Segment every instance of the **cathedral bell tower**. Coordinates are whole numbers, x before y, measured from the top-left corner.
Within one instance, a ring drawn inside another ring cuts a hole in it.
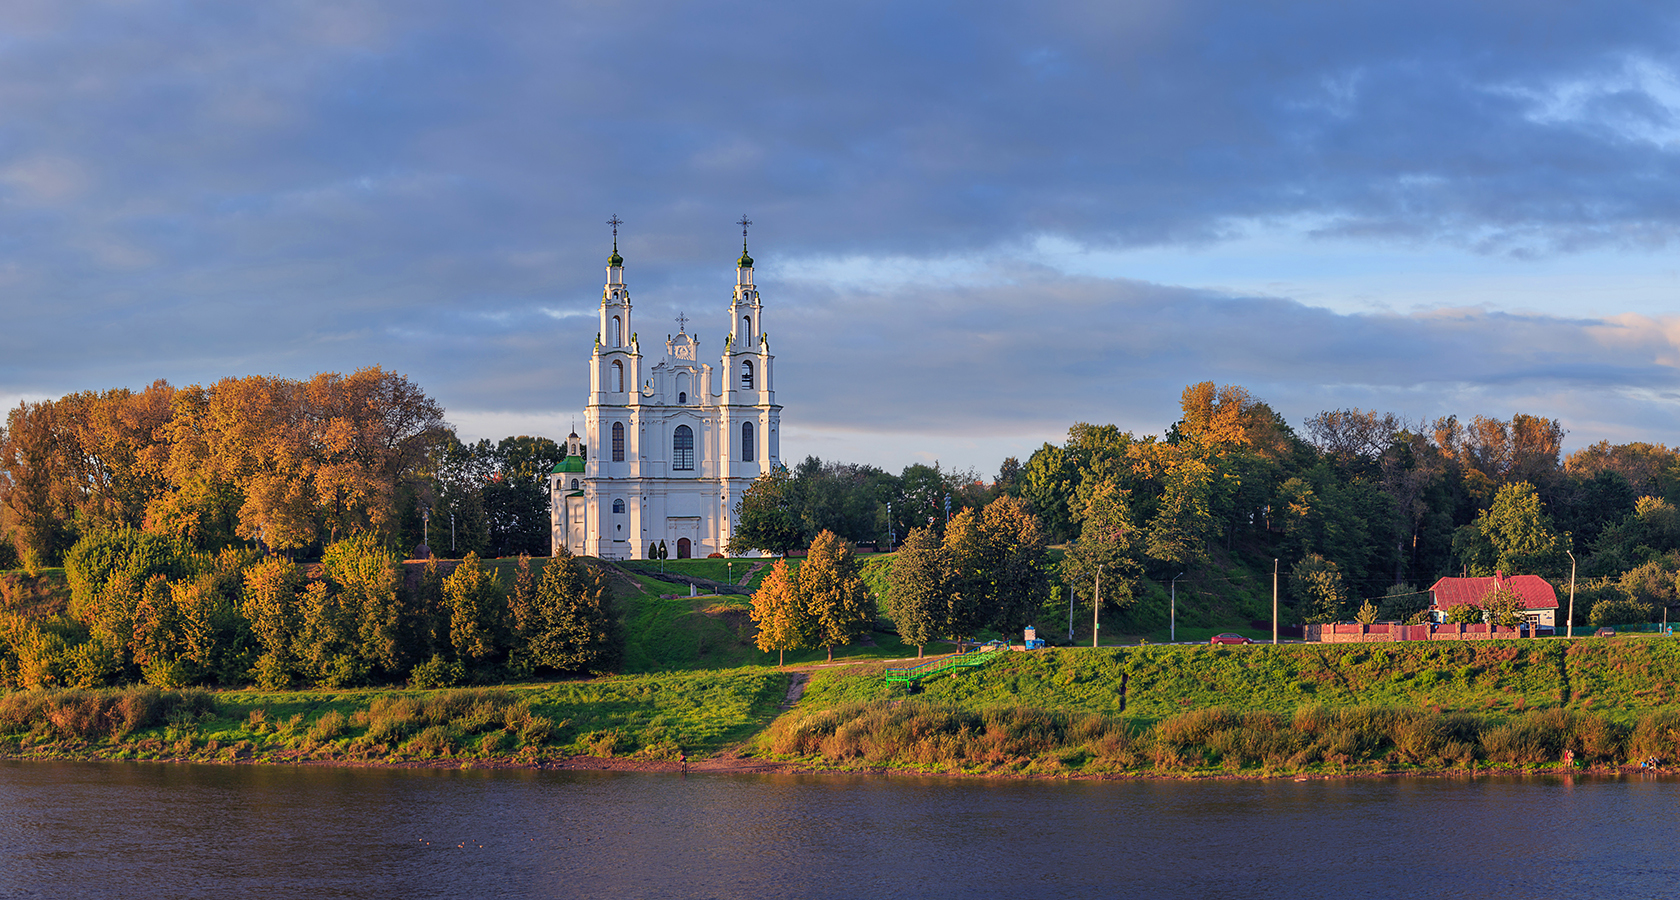
[[[636,393],[640,375],[640,355],[636,334],[632,328],[630,295],[623,276],[624,261],[617,248],[617,226],[623,222],[615,216],[608,221],[613,227],[613,250],[607,264],[607,277],[599,310],[599,329],[595,343],[592,392],[594,400],[622,404],[628,402],[628,396]]]
[[[726,403],[749,405],[774,404],[771,380],[769,346],[762,328],[762,308],[758,290],[754,282],[754,261],[747,250],[747,228],[753,223],[744,216],[738,223],[743,228],[743,251],[738,261],[737,280],[730,308],[732,326],[725,348]]]

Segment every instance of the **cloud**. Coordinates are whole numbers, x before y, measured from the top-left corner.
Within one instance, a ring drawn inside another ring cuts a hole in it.
[[[379,364],[405,372],[466,417],[578,406],[612,212],[628,220],[620,238],[644,322],[722,309],[737,248],[731,220],[748,211],[765,282],[780,279],[772,327],[790,400],[814,434],[931,434],[978,442],[988,428],[1053,433],[1069,418],[1114,418],[1151,431],[1164,427],[1187,380],[1241,381],[1297,416],[1352,403],[1425,410],[1553,403],[1608,430],[1671,402],[1672,323],[1615,319],[1621,308],[1532,317],[1481,305],[1460,314],[1339,315],[1259,290],[1194,291],[1137,279],[1069,277],[1033,255],[1034,246],[1123,253],[1164,247],[1215,255],[1246,236],[1273,232],[1328,248],[1405,248],[1425,267],[1438,247],[1522,261],[1593,252],[1664,253],[1680,224],[1675,12],[1659,4],[1198,2],[765,3],[707,7],[656,0],[615,3],[280,2],[251,5],[91,1],[8,5],[0,30],[0,394],[30,395],[256,373],[303,376]]]

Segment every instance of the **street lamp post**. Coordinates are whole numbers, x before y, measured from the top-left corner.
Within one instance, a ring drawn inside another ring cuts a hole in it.
[[[1170,642],[1176,642],[1176,581],[1186,573],[1181,572],[1171,580],[1170,589]]]
[[[1068,639],[1071,646],[1074,637],[1073,622],[1073,617],[1075,598],[1071,585],[1069,585],[1068,604],[1069,604],[1068,627]]]
[[[1101,600],[1100,596],[1100,582],[1101,566],[1099,565],[1096,570],[1093,612],[1093,627],[1092,648],[1098,647],[1100,623],[1099,618]]]
[[[1571,559],[1572,565],[1571,570],[1570,597],[1566,637],[1572,638],[1573,634],[1573,610],[1575,595],[1576,567],[1576,561],[1571,550],[1565,550]]]

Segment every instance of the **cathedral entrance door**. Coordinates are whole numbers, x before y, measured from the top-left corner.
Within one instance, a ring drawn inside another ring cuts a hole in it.
[[[677,559],[686,559],[691,558],[692,550],[692,546],[690,540],[686,538],[680,538],[677,542]]]

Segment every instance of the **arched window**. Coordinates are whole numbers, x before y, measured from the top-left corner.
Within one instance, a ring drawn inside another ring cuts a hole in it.
[[[612,510],[613,514],[623,514],[625,511],[625,505],[623,499],[615,499],[613,503]]]
[[[741,461],[751,462],[755,459],[754,428],[752,422],[743,422],[741,429]]]
[[[743,390],[752,390],[754,387],[754,370],[752,362],[750,360],[742,362],[741,379],[741,386]]]
[[[687,404],[687,396],[686,392],[679,392],[678,397],[678,404]]]
[[[623,462],[625,452],[624,427],[622,422],[613,422],[611,433],[612,462]]]
[[[622,322],[620,316],[613,316],[612,321],[611,338],[613,346],[622,346]]]
[[[752,340],[752,322],[750,317],[743,317],[742,324],[742,333],[745,344],[750,347]]]
[[[612,365],[613,369],[613,391],[624,391],[624,367],[621,361],[614,361]]]
[[[571,480],[571,489],[575,491],[579,489],[579,480],[575,478]]]
[[[692,471],[694,467],[694,437],[691,428],[686,425],[679,425],[675,430],[673,437],[673,470]]]

